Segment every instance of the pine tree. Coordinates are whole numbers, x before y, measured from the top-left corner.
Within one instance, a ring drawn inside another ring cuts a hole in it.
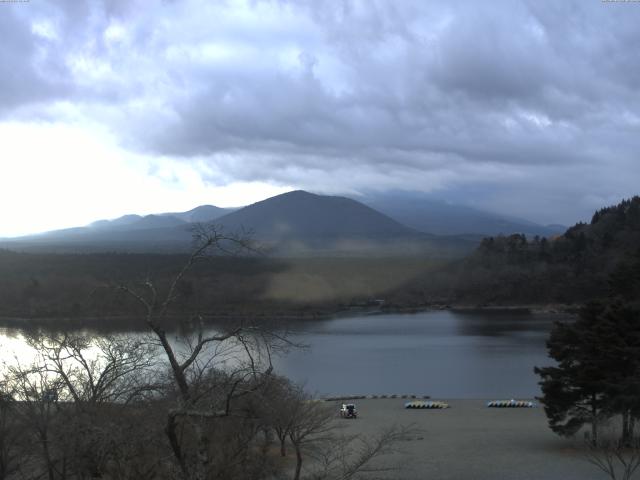
[[[558,364],[554,367],[535,368],[535,372],[541,376],[542,401],[552,431],[564,436],[572,436],[586,424],[591,425],[591,440],[596,444],[598,436],[597,427],[599,422],[614,415],[621,415],[623,420],[622,441],[627,443],[632,436],[634,420],[640,417],[640,311],[616,299],[604,303],[592,302],[583,308],[577,321],[570,323],[557,323],[552,331],[547,345],[549,354]]]
[[[541,376],[542,401],[550,428],[561,436],[573,436],[586,424],[591,424],[591,437],[593,442],[597,442],[597,426],[603,414],[607,372],[602,370],[598,362],[598,348],[593,333],[593,327],[590,323],[592,316],[581,316],[579,320],[573,323],[557,323],[551,333],[547,345],[549,355],[559,364],[554,367],[535,368],[535,372]]]

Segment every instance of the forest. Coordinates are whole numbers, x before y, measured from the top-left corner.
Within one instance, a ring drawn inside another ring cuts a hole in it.
[[[177,315],[186,303],[214,319],[251,315],[273,319],[315,318],[357,308],[379,308],[387,311],[448,306],[494,306],[579,305],[590,299],[606,296],[612,287],[638,292],[640,286],[640,197],[636,197],[595,212],[590,223],[579,223],[557,237],[529,237],[519,234],[484,238],[472,255],[460,260],[438,260],[422,257],[313,258],[279,258],[260,255],[242,256],[216,256],[194,267],[190,276],[178,285],[179,298],[172,308]],[[0,255],[0,315],[4,324],[49,322],[80,321],[95,328],[118,326],[134,328],[129,319],[139,313],[134,302],[111,287],[118,282],[143,282],[150,277],[160,285],[166,284],[187,256],[175,254],[35,254],[1,250]]]
[[[528,238],[521,234],[484,238],[473,254],[466,258],[439,268],[427,278],[416,280],[415,285],[423,286],[425,298],[440,298],[447,303],[473,305],[540,305],[551,304],[574,305],[608,295],[615,281],[615,288],[638,292],[640,285],[640,197],[636,196],[617,205],[605,208],[595,212],[590,223],[579,223],[569,229],[562,235],[550,238],[538,237]]]

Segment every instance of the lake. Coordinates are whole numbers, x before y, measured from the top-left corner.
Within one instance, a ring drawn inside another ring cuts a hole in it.
[[[514,312],[459,312],[442,310],[412,314],[362,315],[296,324],[295,341],[309,345],[305,350],[294,350],[287,355],[275,358],[276,371],[306,386],[307,391],[320,395],[383,394],[406,394],[429,395],[435,398],[532,398],[540,393],[533,367],[551,364],[546,354],[545,342],[554,320],[561,320],[567,316],[530,314]],[[3,360],[10,363],[16,356],[24,363],[31,354],[18,330],[6,329],[0,331],[0,346]]]
[[[541,394],[532,368],[552,364],[546,353],[545,342],[554,321],[569,318],[565,316],[504,312],[476,312],[433,311],[415,314],[374,315],[339,318],[304,325],[303,330],[296,338],[310,346],[307,351],[294,351],[286,357],[278,359],[277,370],[298,382],[304,383],[309,391],[323,395],[360,394],[423,394],[441,398],[530,398]]]

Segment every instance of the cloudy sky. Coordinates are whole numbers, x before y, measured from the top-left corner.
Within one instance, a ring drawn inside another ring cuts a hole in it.
[[[587,0],[546,1],[308,0],[239,1],[183,0],[33,0],[0,3],[0,235],[14,235],[80,224],[117,215],[189,209],[199,204],[241,205],[296,188],[353,196],[393,190],[421,191],[437,198],[548,223],[570,223],[587,218],[594,209],[640,192],[640,3]]]

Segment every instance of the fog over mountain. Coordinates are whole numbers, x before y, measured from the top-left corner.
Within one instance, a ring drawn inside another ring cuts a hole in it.
[[[407,226],[420,231],[438,235],[455,235],[472,234],[489,236],[503,234],[522,233],[532,236],[536,235],[547,236],[563,233],[567,228],[562,225],[540,225],[525,219],[493,213],[462,205],[446,203],[431,196],[416,192],[389,192],[382,194],[374,194],[366,195],[360,199],[366,204],[393,218]]]

